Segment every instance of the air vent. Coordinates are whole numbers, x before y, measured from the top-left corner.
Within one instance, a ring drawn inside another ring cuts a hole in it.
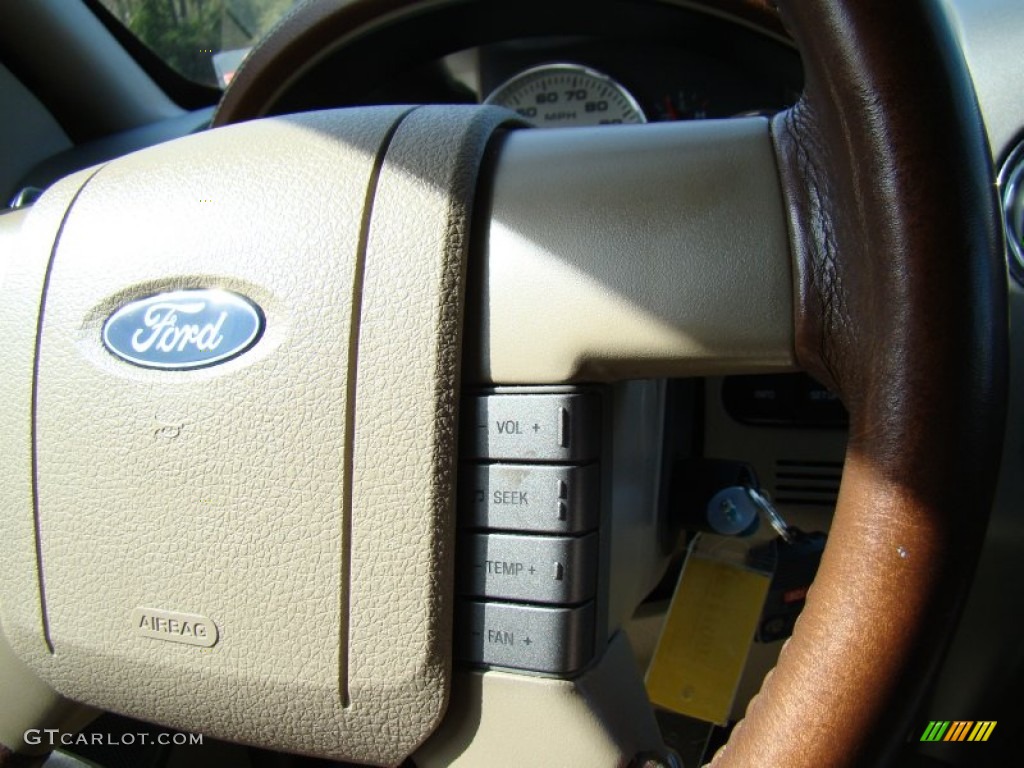
[[[1004,215],[1010,260],[1011,272],[1019,282],[1024,283],[1024,144],[1020,144],[1009,156],[1000,174],[999,183],[1002,192]]]
[[[836,505],[843,466],[842,462],[832,462],[786,459],[780,459],[775,462],[774,491],[774,501],[781,505],[811,506],[832,508]]]

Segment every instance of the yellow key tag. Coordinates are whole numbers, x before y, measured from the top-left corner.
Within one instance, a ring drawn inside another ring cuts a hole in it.
[[[670,605],[658,644],[645,678],[646,688],[652,703],[680,714],[721,725],[727,723],[737,689],[766,599],[771,578],[771,570],[755,569],[745,562],[749,545],[735,539],[698,535],[692,544]]]

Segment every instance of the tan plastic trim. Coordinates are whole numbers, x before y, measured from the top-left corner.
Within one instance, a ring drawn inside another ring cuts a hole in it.
[[[792,267],[777,171],[767,125],[763,118],[699,123],[515,132],[504,138],[497,156],[482,252],[472,267],[467,347],[477,355],[467,361],[472,379],[503,384],[598,381],[793,369]]]
[[[567,681],[498,672],[465,671],[455,675],[449,714],[439,730],[413,755],[418,768],[476,768],[480,766],[543,766],[547,768],[618,768],[642,752],[663,753],[663,744],[631,650],[623,632],[615,635],[600,663],[577,680]]]
[[[0,432],[4,437],[0,460],[0,510],[21,510],[21,515],[4,515],[3,528],[4,589],[0,596],[0,693],[4,705],[0,706],[0,745],[17,754],[31,754],[50,749],[25,744],[25,731],[30,728],[63,728],[76,731],[95,716],[95,711],[68,701],[42,681],[17,658],[3,634],[3,618],[16,600],[37,616],[41,616],[39,572],[33,564],[36,542],[33,518],[31,435],[33,356],[39,307],[38,300],[46,280],[50,255],[64,219],[64,212],[95,169],[89,169],[67,178],[55,185],[50,194],[31,209],[13,212],[0,216],[0,286],[5,294],[0,306],[0,354],[5,363],[0,381]],[[42,641],[41,632],[33,640]]]
[[[608,589],[608,636],[627,625],[637,608],[664,575],[673,550],[666,539],[668,525],[662,514],[664,500],[661,495],[666,422],[666,382],[662,380],[623,381],[609,388],[610,424],[605,434],[612,435],[610,471],[611,508],[609,518],[605,523],[610,541]]]
[[[2,262],[4,299],[0,304],[0,357],[4,362],[4,375],[0,376],[0,432],[5,450],[0,451],[0,509],[4,512],[3,535],[0,539],[1,562],[4,568],[0,598],[0,626],[13,643],[17,622],[13,616],[22,614],[32,628],[21,640],[41,651],[46,649],[42,621],[41,583],[37,563],[37,535],[35,514],[33,444],[34,361],[38,325],[40,321],[40,299],[43,294],[52,253],[67,210],[83,185],[96,171],[89,169],[63,179],[29,210],[0,217],[0,258]]]
[[[98,715],[98,711],[67,700],[35,676],[12,652],[5,638],[0,632],[0,691],[4,696],[4,706],[0,708],[0,745],[18,754],[40,754],[50,751],[49,742],[44,740],[36,745],[26,741],[26,731],[33,729],[56,729],[64,733],[76,733]]]
[[[454,534],[457,415],[459,404],[466,255],[469,247],[469,224],[479,167],[490,134],[509,118],[503,110],[431,106],[414,110],[401,124],[388,150],[376,192],[367,248],[356,370],[352,481],[351,628],[351,693],[392,714],[379,728],[402,730],[417,722],[421,727],[402,734],[406,754],[440,723],[448,702],[454,584]],[[381,737],[368,731],[362,739],[372,745]],[[398,687],[392,679],[416,683]],[[382,652],[388,644],[400,652]]]
[[[52,688],[41,681],[14,655],[0,628],[0,691],[4,704],[0,708],[0,745],[15,753],[28,754],[49,751],[49,746],[35,746],[25,743],[25,731],[30,728],[58,728],[75,732],[96,715],[95,711],[70,702],[58,695]],[[0,216],[0,289],[8,296],[9,282],[26,280],[38,284],[43,278],[46,258],[39,260],[33,265],[22,248],[23,226],[27,217],[27,211],[17,211]],[[60,202],[51,201],[49,224],[51,242],[60,223]],[[89,174],[85,174],[63,186],[61,202],[66,203]],[[24,458],[24,445],[5,444],[4,453],[9,459]],[[17,378],[18,360],[5,360],[4,377]],[[38,226],[33,228],[35,237],[44,243],[47,238]],[[12,329],[3,323],[0,327],[2,334]],[[0,471],[8,469],[10,464],[3,464]],[[24,330],[32,331],[32,323]],[[5,536],[9,534],[5,526]]]

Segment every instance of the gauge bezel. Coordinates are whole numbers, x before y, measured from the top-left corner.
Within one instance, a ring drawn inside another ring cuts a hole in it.
[[[1024,141],[1021,141],[1008,156],[1001,169],[998,180],[998,185],[1001,192],[1002,212],[1011,273],[1018,282],[1024,284]]]
[[[613,89],[624,98],[628,106],[636,112],[640,119],[635,124],[643,124],[648,122],[647,115],[631,91],[621,83],[603,72],[584,65],[564,61],[538,65],[519,72],[503,82],[489,93],[482,103],[510,108],[496,101],[500,96],[519,85],[525,80],[530,80],[541,74],[549,73],[556,76],[571,73],[586,76],[604,83]],[[551,128],[556,126],[539,124],[534,127]],[[528,122],[530,118],[522,118]]]

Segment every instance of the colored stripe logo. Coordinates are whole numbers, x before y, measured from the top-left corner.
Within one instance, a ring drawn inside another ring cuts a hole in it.
[[[953,742],[971,741],[976,742],[988,741],[998,721],[930,721],[919,739],[923,742],[936,742],[940,741]]]

